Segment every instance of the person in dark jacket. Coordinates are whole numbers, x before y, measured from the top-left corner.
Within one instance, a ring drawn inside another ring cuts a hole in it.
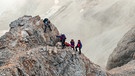
[[[59,38],[60,38],[60,42],[62,43],[62,49],[66,48],[65,47],[65,44],[66,38],[65,34],[61,34],[60,36],[55,36]]]
[[[79,54],[81,54],[81,52],[82,44],[80,40],[79,39],[76,47],[75,46],[76,50],[77,51],[78,51],[77,48],[79,48]]]
[[[63,50],[65,48],[65,44],[66,38],[65,34],[62,34],[61,36],[62,48]]]
[[[70,44],[74,51],[75,43],[73,39],[72,39],[71,38]]]
[[[44,32],[46,32],[47,26],[50,30],[51,31],[52,31],[50,21],[48,18],[46,18],[43,20],[45,27]]]

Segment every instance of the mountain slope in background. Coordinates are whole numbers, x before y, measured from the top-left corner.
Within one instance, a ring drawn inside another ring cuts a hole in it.
[[[106,67],[113,76],[135,76],[135,66],[134,68],[135,62],[135,27],[134,27],[130,30],[129,30],[119,42],[117,46],[113,52],[111,54],[108,60],[107,67]]]
[[[135,42],[135,35],[134,37],[135,33],[135,27],[133,28],[124,35],[124,36],[119,42],[117,46],[110,56],[108,60],[107,70],[108,68],[108,70],[118,67],[122,66],[133,60],[134,60],[135,56],[134,58],[134,54],[135,50],[134,52],[135,49],[134,44],[135,46],[134,40]]]
[[[66,34],[68,38],[68,41],[73,38],[77,41],[77,39],[81,39],[83,43],[83,49],[83,53],[87,55],[90,59],[96,63],[97,63],[103,67],[105,67],[108,58],[112,51],[116,46],[117,43],[122,37],[135,23],[135,14],[134,16],[135,10],[135,4],[134,6],[135,1],[133,0],[63,0],[48,0],[50,1],[44,0],[34,0],[36,1],[30,0],[22,0],[18,2],[17,0],[11,0],[13,1],[7,0],[3,0],[1,3],[2,8],[0,8],[1,12],[0,13],[0,25],[2,25],[0,29],[3,30],[7,30],[8,28],[8,24],[13,20],[25,14],[35,15],[39,14],[42,18],[47,17],[49,17],[53,23],[55,23],[61,32]]]

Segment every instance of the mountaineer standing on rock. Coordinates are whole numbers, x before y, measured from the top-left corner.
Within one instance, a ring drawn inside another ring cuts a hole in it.
[[[65,47],[65,44],[66,38],[65,34],[61,34],[60,36],[55,36],[59,38],[60,38],[60,42],[62,43],[62,49],[66,48]]]
[[[50,21],[48,18],[46,18],[43,20],[45,27],[44,32],[46,32],[47,26],[50,30],[51,31],[52,31]]]
[[[66,38],[65,34],[62,34],[61,36],[62,48],[63,50],[65,48],[65,44]]]
[[[79,39],[76,47],[75,46],[76,50],[77,51],[78,51],[77,48],[79,48],[79,54],[81,54],[81,52],[82,44],[80,40]]]
[[[74,51],[75,43],[73,39],[72,39],[71,38],[70,44]]]

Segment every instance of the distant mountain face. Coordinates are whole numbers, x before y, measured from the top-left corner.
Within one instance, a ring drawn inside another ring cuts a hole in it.
[[[135,1],[133,0],[48,0],[21,0],[23,2],[17,2],[17,0],[13,0],[13,2],[6,0],[1,2],[1,6],[4,8],[0,8],[1,11],[2,9],[2,12],[0,12],[0,24],[1,30],[5,30],[8,29],[8,24],[13,20],[14,20],[19,17],[26,14],[29,15],[37,15],[39,14],[42,18],[47,17],[49,17],[54,24],[55,22],[55,24],[61,32],[66,34],[68,38],[68,41],[73,38],[77,41],[77,39],[81,39],[83,43],[83,52],[93,61],[103,66],[105,66],[107,60],[110,54],[113,50],[117,43],[127,31],[128,30],[134,25],[135,17],[134,12],[135,14],[135,4],[134,6]]]

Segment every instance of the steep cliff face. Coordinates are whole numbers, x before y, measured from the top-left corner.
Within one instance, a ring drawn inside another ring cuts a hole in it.
[[[52,30],[51,32],[48,28],[46,33],[44,33],[44,24],[42,19],[38,16],[34,17],[28,16],[24,16],[12,22],[11,21],[9,33],[8,32],[0,38],[0,76],[108,76],[106,72],[97,65],[93,63],[87,58],[82,54],[80,55],[75,51],[70,48],[71,47],[66,47],[65,49],[61,49],[60,44],[57,44],[58,40],[55,35],[59,35],[59,32],[56,27],[52,24],[51,25]]]
[[[120,67],[115,68],[109,71],[109,72],[111,75],[112,76],[135,76],[135,60],[133,60],[124,65]]]
[[[118,67],[122,66],[135,59],[135,27],[133,28],[127,33],[125,35],[118,44],[114,51],[113,52],[110,56],[108,61],[107,68],[108,70]]]
[[[107,68],[109,71],[110,69],[109,73],[113,76],[135,76],[135,27],[134,27],[129,31],[128,31],[125,35],[120,41],[115,49],[110,56],[108,61]]]

